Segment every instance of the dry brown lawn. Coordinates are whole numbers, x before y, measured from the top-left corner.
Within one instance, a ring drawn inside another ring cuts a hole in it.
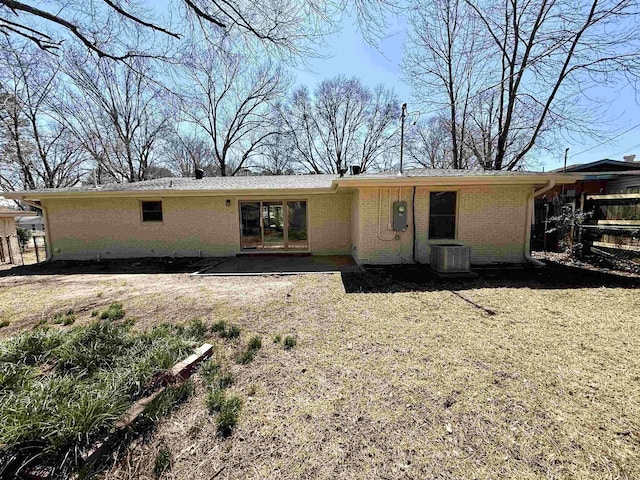
[[[640,290],[627,286],[558,288],[536,282],[500,282],[484,279],[460,285],[413,286],[387,280],[388,291],[347,293],[341,275],[311,275],[276,277],[191,277],[186,274],[83,274],[0,278],[0,319],[12,322],[0,331],[0,337],[14,334],[63,309],[74,308],[80,322],[90,321],[90,312],[119,299],[141,329],[161,321],[181,322],[200,317],[209,324],[223,319],[244,329],[241,340],[217,344],[217,356],[229,359],[236,381],[230,390],[245,400],[237,429],[228,440],[217,437],[215,422],[204,407],[205,387],[196,379],[196,395],[158,425],[150,440],[132,443],[130,451],[103,474],[103,479],[152,479],[155,457],[160,447],[169,447],[173,457],[172,471],[163,475],[163,479],[241,479],[347,478],[354,479],[640,478]],[[253,363],[243,366],[233,363],[233,356],[253,333],[263,336],[263,346]],[[297,348],[287,352],[270,340],[275,334],[298,336]],[[374,275],[367,277],[369,284],[378,280]]]

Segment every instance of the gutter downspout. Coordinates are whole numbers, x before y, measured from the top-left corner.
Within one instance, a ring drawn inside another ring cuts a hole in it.
[[[50,232],[49,227],[48,216],[46,208],[41,204],[39,205],[31,202],[21,198],[21,201],[30,206],[38,209],[42,211],[42,215],[44,223],[45,234],[46,254],[45,261],[50,261],[52,258],[52,253],[50,239]]]
[[[531,237],[531,229],[533,221],[534,201],[536,197],[552,189],[555,185],[555,180],[549,180],[547,184],[539,190],[535,190],[529,195],[527,203],[526,223],[525,227],[524,250],[524,259],[538,267],[546,265],[544,263],[531,257],[530,249]]]

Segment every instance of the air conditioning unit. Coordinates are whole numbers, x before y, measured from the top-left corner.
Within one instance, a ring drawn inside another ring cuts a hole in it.
[[[470,247],[459,244],[436,244],[431,245],[430,266],[432,270],[441,273],[463,273],[470,272]]]

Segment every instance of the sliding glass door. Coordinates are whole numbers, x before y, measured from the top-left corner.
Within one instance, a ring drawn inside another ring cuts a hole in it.
[[[307,208],[306,201],[253,201],[249,202],[240,202],[240,226],[241,250],[246,251],[264,251],[295,250],[304,251],[308,250],[307,218]]]

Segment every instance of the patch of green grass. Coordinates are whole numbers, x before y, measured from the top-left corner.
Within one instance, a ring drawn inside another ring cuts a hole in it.
[[[91,313],[91,317],[98,317],[100,313],[98,310],[93,310]]]
[[[225,332],[227,328],[227,324],[224,320],[220,320],[212,325],[211,330],[215,333]]]
[[[146,408],[144,414],[145,417],[155,422],[168,414],[179,405],[188,399],[193,394],[194,388],[194,384],[190,379],[180,384],[168,387],[167,387],[164,392],[154,399]]]
[[[112,302],[108,308],[100,313],[99,318],[103,320],[110,320],[115,321],[121,319],[125,316],[125,312],[123,306],[121,302]]]
[[[243,351],[238,355],[237,359],[237,363],[242,364],[240,365],[245,365],[253,361],[254,357],[255,357],[256,351],[251,349],[248,349]]]
[[[220,338],[230,339],[234,339],[240,336],[241,330],[238,326],[234,325],[229,325],[223,320],[222,320],[215,323],[210,329],[215,333],[217,333]]]
[[[70,309],[65,312],[60,312],[55,315],[53,319],[53,323],[57,324],[61,324],[66,326],[70,325],[74,323],[76,319],[75,313],[73,309]]]
[[[262,346],[262,341],[261,337],[257,336],[253,336],[249,341],[246,349],[241,352],[237,358],[237,363],[244,365],[250,363],[254,358],[258,351]]]
[[[273,343],[280,343],[282,340],[282,336],[278,334],[273,337]]]
[[[228,436],[232,433],[233,429],[236,425],[242,406],[242,400],[238,397],[234,396],[227,398],[224,389],[214,388],[209,391],[206,399],[206,403],[210,413],[216,413],[217,432],[224,437]]]
[[[0,463],[10,459],[22,461],[34,453],[23,446],[35,444],[42,461],[57,465],[66,473],[76,468],[77,452],[85,448],[113,425],[136,399],[155,390],[158,376],[193,351],[194,343],[191,335],[172,325],[161,325],[143,333],[132,331],[130,322],[119,323],[99,321],[86,326],[78,326],[65,331],[56,331],[40,329],[0,342]],[[168,388],[149,405],[144,416],[146,423],[153,422],[165,415],[193,392],[193,382]]]
[[[227,372],[222,374],[218,377],[218,387],[221,389],[225,389],[229,387],[233,384],[234,380],[233,374],[231,372]]]
[[[228,328],[224,337],[224,338],[231,339],[238,338],[240,335],[241,331],[239,327],[234,325],[233,325]]]
[[[199,372],[204,381],[209,385],[215,382],[221,371],[221,366],[218,362],[213,359],[210,359],[205,361],[201,364]]]
[[[51,331],[47,329],[37,329],[31,332],[27,332],[0,343],[0,363],[12,363],[28,365],[33,365],[44,362],[50,357],[53,350],[60,346],[63,341],[62,333]]]
[[[207,338],[208,330],[204,323],[199,319],[194,319],[185,327],[183,335],[188,338],[191,338],[196,341],[201,341]]]
[[[225,400],[225,392],[221,389],[214,388],[209,390],[205,402],[208,408],[210,413],[217,413],[220,411],[223,404]]]
[[[34,379],[34,367],[25,365],[2,362],[0,365],[0,393],[19,388],[25,388]]]
[[[285,350],[289,350],[294,348],[297,344],[297,338],[293,336],[286,336],[283,343],[283,347]]]
[[[250,340],[248,344],[248,349],[257,350],[259,350],[262,346],[262,341],[261,337],[257,336],[253,336]]]
[[[4,321],[0,321],[0,328],[3,328],[9,325],[11,323],[7,320],[2,320]]]
[[[160,448],[156,457],[153,470],[156,477],[161,477],[163,473],[171,470],[172,466],[172,458],[171,451],[165,446]]]
[[[238,397],[233,396],[227,399],[221,404],[219,412],[216,418],[217,430],[221,436],[226,437],[230,435],[237,424],[238,419],[242,406],[242,400]]]

